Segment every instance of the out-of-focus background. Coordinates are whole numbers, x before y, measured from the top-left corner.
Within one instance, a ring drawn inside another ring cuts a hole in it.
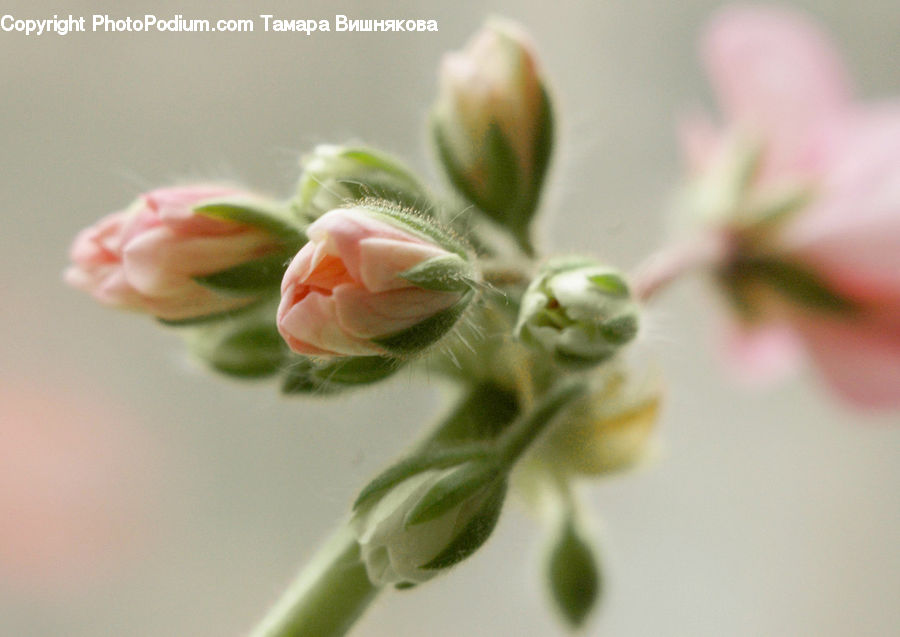
[[[517,18],[533,33],[557,98],[562,131],[542,224],[547,249],[597,253],[626,268],[634,265],[664,239],[663,215],[680,176],[674,129],[678,115],[710,100],[694,51],[698,33],[716,1],[503,2],[478,0],[265,3],[176,1],[62,2],[5,0],[1,12],[28,19],[64,14],[257,19],[253,34],[84,33],[60,37],[0,33],[0,185],[2,189],[0,353],[0,635],[20,637],[224,637],[245,634],[347,507],[358,487],[398,452],[440,406],[439,386],[410,376],[335,400],[282,399],[271,385],[240,385],[210,375],[185,360],[179,337],[145,318],[107,311],[61,283],[69,242],[78,229],[125,205],[141,190],[190,178],[230,178],[281,197],[291,192],[299,155],[316,143],[363,140],[404,156],[417,167],[430,165],[422,124],[436,87],[435,70],[444,51],[460,47],[489,13]],[[900,627],[900,552],[900,430],[897,416],[864,416],[836,404],[811,372],[765,394],[749,392],[723,373],[709,337],[719,325],[703,285],[685,284],[670,292],[657,308],[644,346],[657,353],[669,384],[660,461],[642,471],[591,486],[586,493],[597,516],[608,581],[605,605],[586,632],[592,636],[888,636]],[[537,576],[542,537],[534,521],[512,502],[493,538],[475,558],[412,593],[386,593],[353,633],[362,636],[546,636],[560,633]],[[822,20],[842,48],[864,97],[897,94],[900,16],[895,0],[796,2]],[[438,20],[438,33],[262,33],[260,13],[286,18],[422,18]]]

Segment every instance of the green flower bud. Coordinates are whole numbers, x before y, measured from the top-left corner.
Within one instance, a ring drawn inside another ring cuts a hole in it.
[[[570,516],[563,521],[553,541],[547,560],[546,574],[549,591],[558,611],[572,628],[581,627],[600,598],[602,590],[602,574],[597,557],[589,541],[584,538],[574,519]]]
[[[622,276],[615,270],[590,260],[580,259],[563,259],[549,263],[530,284],[524,295],[515,332],[517,337],[529,346],[549,353],[561,365],[578,368],[599,364],[609,359],[623,346],[634,338],[638,330],[638,309]]]
[[[224,320],[209,322],[190,331],[186,335],[189,351],[198,359],[222,374],[243,378],[257,378],[272,375],[282,369],[290,354],[286,345],[281,338],[273,319],[274,307],[271,302],[262,304]]]
[[[573,404],[556,422],[534,449],[534,454],[550,467],[566,473],[585,475],[602,475],[627,469],[642,461],[653,448],[654,435],[662,402],[662,389],[660,381],[654,375],[644,381],[636,382],[618,370],[604,377],[602,385]]]
[[[368,497],[361,501],[351,522],[360,546],[361,556],[371,583],[378,585],[393,585],[403,588],[426,581],[469,556],[487,540],[499,517],[506,491],[505,473],[488,461],[470,461],[454,467],[417,472],[396,483],[376,498]]]
[[[333,145],[320,145],[302,159],[303,174],[300,179],[294,204],[295,212],[306,221],[313,221],[328,211],[366,199],[375,198],[418,210],[427,210],[431,208],[430,197],[426,189],[405,165],[396,159],[380,151],[363,147],[349,147]]]

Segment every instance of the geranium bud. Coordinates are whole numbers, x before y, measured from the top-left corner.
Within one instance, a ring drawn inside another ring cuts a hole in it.
[[[355,207],[331,210],[307,228],[309,241],[299,252],[288,267],[282,283],[282,296],[277,316],[279,330],[290,347],[297,353],[315,356],[403,356],[416,353],[436,342],[452,328],[472,299],[475,274],[465,247],[430,220],[399,211],[386,205],[369,202]]]
[[[659,416],[662,400],[661,382],[654,376],[640,382],[619,369],[602,373],[596,388],[569,408],[540,441],[534,450],[534,455],[559,472],[586,475],[599,475],[625,470],[641,462],[653,448],[653,436]]]
[[[587,259],[568,258],[549,262],[530,284],[523,297],[517,325],[515,330],[516,336],[526,344],[549,354],[561,365],[577,368],[599,364],[609,359],[623,346],[634,338],[638,329],[638,311],[626,282],[616,270]]]
[[[257,226],[198,213],[195,209],[206,202],[227,198],[253,200],[253,195],[229,187],[213,185],[194,185],[154,190],[140,196],[128,209],[110,215],[78,234],[69,253],[73,263],[65,273],[65,280],[74,287],[84,290],[104,304],[148,313],[162,319],[176,321],[216,314],[239,308],[255,301],[260,296],[256,290],[228,291],[200,283],[204,278],[271,256],[285,248],[284,238]]]
[[[369,148],[331,145],[320,145],[302,159],[303,174],[300,179],[294,204],[295,212],[306,221],[313,221],[330,210],[370,198],[385,200],[401,206],[424,210],[430,207],[430,198],[426,189],[406,166],[398,160],[384,153]]]
[[[439,97],[433,112],[432,132],[443,164],[453,184],[459,192],[495,220],[504,225],[527,245],[527,228],[536,208],[552,145],[552,116],[550,102],[544,87],[530,38],[515,24],[496,20],[488,23],[471,41],[465,50],[447,54],[442,62]]]
[[[467,557],[484,543],[492,531],[500,514],[506,490],[505,476],[478,462],[470,462],[448,469],[430,469],[413,475],[393,486],[377,499],[369,498],[356,511],[351,523],[360,545],[361,555],[370,579],[376,585],[395,585],[406,586],[423,582]]]
[[[270,300],[227,321],[216,321],[196,328],[186,335],[189,349],[194,356],[218,372],[240,378],[257,378],[272,375],[287,366],[290,354],[278,332],[273,319],[275,307]]]

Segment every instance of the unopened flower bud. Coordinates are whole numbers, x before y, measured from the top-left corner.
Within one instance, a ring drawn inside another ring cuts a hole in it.
[[[200,213],[196,210],[207,202],[224,199],[259,200],[249,194],[229,187],[210,185],[195,185],[154,190],[142,195],[126,210],[109,215],[77,235],[71,249],[72,264],[65,273],[65,280],[74,287],[84,290],[101,302],[111,306],[145,312],[162,319],[177,321],[217,314],[248,305],[259,298],[259,290],[232,286],[234,270],[251,263],[262,263],[269,268],[271,256],[279,257],[287,244],[284,236],[255,224]],[[225,288],[215,284],[217,275],[227,271]],[[238,278],[245,278],[246,272],[238,272]],[[299,235],[292,234],[290,243]]]
[[[290,347],[297,353],[314,356],[404,356],[416,353],[436,342],[452,328],[472,299],[475,273],[465,247],[429,219],[401,212],[384,204],[368,202],[355,207],[332,210],[313,222],[307,229],[309,240],[289,265],[282,283],[282,296],[277,315],[278,328]]]
[[[534,450],[534,455],[552,467],[563,472],[585,475],[599,475],[624,470],[642,461],[653,448],[653,436],[658,419],[662,400],[661,382],[653,376],[641,381],[629,377],[623,372],[617,370],[605,376],[598,388],[576,402],[563,414]]]
[[[619,349],[634,338],[638,329],[638,309],[632,298],[628,285],[616,270],[586,259],[563,259],[549,263],[530,284],[523,297],[516,332],[517,337],[528,345],[551,354],[558,363],[571,367],[581,367],[595,365],[610,359]]]
[[[290,353],[279,335],[273,319],[274,309],[272,302],[266,302],[227,321],[216,321],[198,327],[186,335],[189,349],[195,357],[220,373],[240,378],[260,378],[274,374],[286,366]]]
[[[378,498],[369,498],[358,507],[350,524],[356,534],[367,573],[373,584],[407,586],[423,582],[469,556],[487,540],[499,517],[506,491],[505,476],[483,463],[469,462],[449,469],[432,469],[417,473],[396,484]]]
[[[487,24],[471,41],[464,51],[448,53],[443,60],[440,78],[440,94],[434,110],[432,131],[443,163],[453,184],[462,194],[495,220],[509,228],[520,237],[524,234],[536,207],[552,144],[552,116],[550,103],[541,78],[530,38],[515,24],[495,20]]]
[[[302,159],[303,174],[300,179],[294,204],[296,212],[307,221],[313,221],[330,210],[370,198],[376,198],[420,210],[428,208],[430,198],[426,189],[406,166],[398,160],[382,152],[363,147],[349,147],[333,145],[320,145]]]

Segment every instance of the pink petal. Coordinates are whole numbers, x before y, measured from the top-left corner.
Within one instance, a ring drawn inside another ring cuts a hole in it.
[[[195,214],[192,208],[205,201],[230,197],[238,197],[246,195],[241,191],[228,186],[202,184],[179,187],[161,188],[142,195],[144,205],[155,213],[161,222],[176,228],[181,232],[188,232],[205,235],[232,232],[237,226],[233,223]]]
[[[900,408],[900,313],[895,323],[875,324],[860,321],[856,323],[822,320],[817,318],[805,317],[797,321],[797,328],[806,342],[809,352],[829,384],[845,398],[859,406],[874,408]]]
[[[710,165],[721,145],[722,135],[720,131],[705,113],[695,112],[681,118],[677,127],[678,136],[684,159],[690,169],[695,172],[700,172]]]
[[[343,329],[356,337],[371,338],[389,335],[411,327],[440,311],[449,307],[459,300],[459,293],[438,292],[412,287],[378,293],[372,293],[357,286],[343,285],[334,290],[337,317]]]
[[[359,248],[361,242],[368,238],[380,238],[428,245],[428,242],[389,223],[373,216],[370,212],[353,208],[331,210],[311,224],[306,231],[310,241],[323,244],[327,253],[340,258],[355,281],[362,281],[361,258]]]
[[[803,170],[822,161],[821,140],[816,139],[816,133],[825,122],[841,114],[850,102],[850,81],[839,56],[823,33],[803,15],[792,11],[771,7],[734,6],[723,9],[714,18],[706,31],[702,46],[702,55],[722,107],[730,120],[761,134],[770,145],[766,148],[776,172],[786,168]]]
[[[741,382],[751,386],[767,386],[783,380],[798,369],[803,356],[802,344],[789,326],[781,324],[767,324],[758,326],[732,325],[726,329],[723,341],[725,353],[736,375]]]
[[[369,291],[378,292],[408,287],[409,283],[397,276],[402,272],[431,258],[448,254],[445,250],[433,245],[380,237],[362,239],[358,247],[361,281]]]
[[[334,296],[312,292],[295,302],[292,287],[282,297],[278,312],[278,327],[281,334],[292,348],[301,353],[306,353],[306,344],[327,355],[376,355],[384,353],[380,348],[350,333],[342,327],[338,317]]]
[[[169,295],[173,289],[180,287],[193,276],[215,273],[239,264],[265,253],[272,242],[265,234],[255,231],[245,231],[238,234],[208,237],[187,237],[179,235],[169,226],[160,226],[147,231],[132,239],[125,247],[123,253],[123,264],[129,280],[134,287],[143,294],[156,295]]]
[[[818,203],[802,215],[787,230],[785,244],[807,262],[813,264],[845,293],[860,299],[877,301],[885,297],[900,297],[900,104],[895,104],[890,108],[865,109],[853,119],[825,183]]]

